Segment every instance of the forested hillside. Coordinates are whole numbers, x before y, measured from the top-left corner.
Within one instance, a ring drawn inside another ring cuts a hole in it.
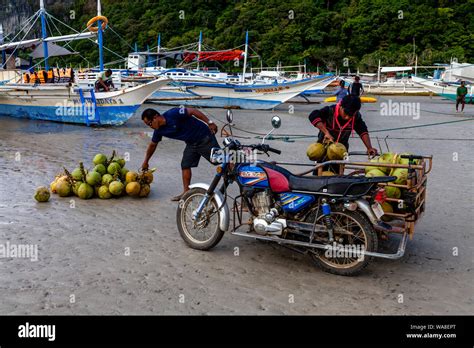
[[[110,27],[119,34],[132,46],[137,42],[139,49],[156,46],[157,35],[161,33],[163,47],[172,47],[197,41],[200,29],[203,31],[204,41],[207,45],[220,49],[236,47],[244,43],[245,30],[249,30],[251,47],[260,55],[266,65],[272,65],[279,61],[285,64],[303,63],[304,59],[313,70],[317,65],[329,70],[342,67],[344,58],[348,58],[350,69],[374,70],[380,58],[383,65],[397,65],[414,64],[413,49],[418,56],[418,64],[431,64],[437,62],[448,62],[454,56],[460,61],[474,61],[474,0],[284,0],[254,0],[228,1],[186,0],[134,1],[102,0],[102,13],[109,18]],[[71,8],[58,3],[47,8],[50,12],[76,29],[84,30],[86,21],[96,14],[96,0],[76,0]],[[105,43],[107,47],[125,57],[131,48],[109,29],[105,36]],[[73,47],[92,63],[97,64],[98,54],[90,42],[78,42]],[[106,61],[114,61],[119,58],[106,50]],[[77,63],[82,59],[77,56],[68,60]],[[71,19],[71,10],[75,11],[75,18]]]

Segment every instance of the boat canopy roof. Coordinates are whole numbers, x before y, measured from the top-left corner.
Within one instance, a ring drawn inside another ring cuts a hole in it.
[[[47,37],[44,41],[50,43],[69,41],[79,40],[84,39],[95,37],[96,33],[92,32],[86,32],[82,33],[74,34],[59,36]],[[17,48],[27,48],[31,47],[36,48],[39,44],[43,42],[43,39],[38,38],[36,39],[26,40],[14,42],[7,43],[0,45],[0,51]]]
[[[395,72],[406,71],[410,71],[414,68],[406,66],[404,67],[382,67],[381,69],[381,73]]]

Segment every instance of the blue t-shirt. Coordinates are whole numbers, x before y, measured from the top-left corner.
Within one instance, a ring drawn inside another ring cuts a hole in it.
[[[344,88],[340,87],[339,88],[335,93],[336,97],[336,102],[338,102],[343,99],[343,98],[349,94],[348,90]]]
[[[162,114],[166,121],[166,124],[155,130],[152,138],[152,142],[157,143],[161,141],[163,136],[174,139],[181,140],[189,144],[199,143],[204,138],[212,134],[211,131],[206,123],[188,114],[187,108],[180,108],[176,107],[169,110]]]

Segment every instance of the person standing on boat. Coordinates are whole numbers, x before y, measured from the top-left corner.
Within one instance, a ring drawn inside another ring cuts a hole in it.
[[[163,136],[173,139],[184,141],[186,144],[181,162],[183,189],[183,193],[170,199],[173,201],[179,201],[184,193],[188,191],[191,182],[192,172],[191,168],[197,167],[202,156],[209,162],[212,148],[219,147],[215,134],[219,128],[205,114],[198,110],[193,108],[175,107],[161,114],[153,109],[146,109],[142,114],[142,119],[145,124],[155,130],[154,131],[151,142],[148,146],[142,168],[143,170],[147,170],[149,166],[149,162]]]
[[[341,80],[339,84],[339,87],[334,94],[335,94],[336,98],[336,102],[337,102],[341,101],[344,97],[348,95],[349,93],[347,89],[345,89],[345,81],[343,80]]]
[[[359,111],[361,107],[361,102],[358,96],[348,95],[335,105],[327,106],[321,109],[312,111],[308,118],[312,125],[319,129],[318,142],[322,144],[325,140],[342,143],[349,151],[349,139],[354,130],[359,135],[367,150],[368,155],[373,156],[377,155],[377,149],[372,147],[368,129]]]
[[[362,83],[361,85],[359,76],[355,76],[354,80],[356,80],[349,86],[348,91],[349,89],[349,94],[355,96],[360,97],[364,93],[364,89]]]
[[[462,81],[460,87],[457,88],[457,90],[456,95],[457,93],[456,102],[456,112],[458,112],[458,107],[460,103],[461,105],[461,112],[465,111],[464,110],[465,104],[465,99],[468,92],[467,87],[466,89],[464,81]]]
[[[98,79],[95,84],[95,91],[98,92],[108,92],[110,91],[110,87],[115,88],[112,77],[112,72],[109,68],[107,71],[103,72],[98,75]]]

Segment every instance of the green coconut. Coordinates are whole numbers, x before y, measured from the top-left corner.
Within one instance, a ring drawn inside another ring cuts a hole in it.
[[[38,202],[46,202],[48,201],[50,197],[50,193],[47,187],[41,186],[36,189],[34,197]]]
[[[114,175],[116,172],[121,170],[121,166],[117,163],[116,162],[111,162],[107,168],[107,173]]]
[[[124,187],[124,186],[121,182],[117,181],[112,181],[109,186],[109,190],[111,194],[115,196],[119,196],[122,194]]]
[[[82,183],[79,187],[77,191],[78,191],[78,197],[82,199],[89,199],[93,197],[94,191],[93,187],[87,183]]]
[[[113,196],[112,195],[109,190],[109,188],[105,185],[101,185],[98,190],[98,194],[97,194],[100,199],[109,199]]]
[[[81,168],[77,167],[79,168],[76,168],[72,171],[71,176],[72,176],[74,180],[78,181],[83,179],[82,177],[82,173]]]
[[[131,196],[137,196],[140,192],[141,188],[139,183],[137,182],[130,182],[126,185],[125,190],[126,188],[126,193]]]
[[[141,187],[139,194],[139,197],[147,197],[149,195],[150,191],[150,185],[148,184],[142,184]]]
[[[124,167],[126,163],[125,159],[121,158],[117,158],[119,159],[116,159],[112,162],[118,163],[120,166],[121,167],[123,168]]]
[[[397,164],[398,162],[398,155],[394,153],[388,152],[381,155],[380,156],[378,160],[379,163],[390,164]],[[379,167],[377,168],[387,174],[390,172],[391,168],[387,167]]]
[[[375,166],[366,166],[365,168],[365,172],[368,173],[370,171],[374,169],[376,169],[380,170],[380,168]],[[369,161],[372,163],[378,163],[378,159],[374,158]]]
[[[343,144],[339,143],[333,143],[328,146],[327,151],[327,156],[329,160],[343,160],[346,154],[347,154],[347,150],[345,146]]]
[[[107,162],[107,156],[103,154],[96,154],[93,159],[94,166],[100,164],[105,165]]]
[[[398,161],[399,165],[400,164],[408,165],[409,163],[409,159],[407,158],[401,158],[402,154],[403,155],[409,156],[413,154],[409,153],[405,152],[407,153],[404,153],[400,154]],[[421,160],[415,159],[413,160],[413,164],[419,164]]]
[[[386,174],[382,171],[379,169],[373,169],[366,173],[366,177],[373,177],[386,176]]]
[[[72,190],[74,194],[75,195],[77,196],[78,194],[78,190],[80,186],[83,182],[81,181],[76,181],[72,186]]]
[[[386,213],[393,213],[393,208],[391,204],[387,202],[385,202],[381,204],[382,208],[385,214]],[[393,217],[386,215],[384,215],[380,218],[384,221],[387,222],[392,220],[393,218]]]
[[[93,171],[98,172],[101,176],[107,173],[107,171],[106,167],[102,164],[100,164],[96,165],[93,169]]]
[[[121,172],[121,178],[125,180],[126,176],[126,174],[130,171],[127,168],[123,167],[120,172]]]
[[[101,183],[101,174],[95,171],[90,171],[86,176],[86,181],[89,185],[94,186],[95,186]]]
[[[59,180],[56,184],[55,190],[60,197],[65,197],[70,196],[71,192],[72,194],[72,189],[71,185],[68,180],[64,179],[65,180]]]
[[[386,186],[385,189],[386,193],[388,198],[393,198],[397,199],[401,197],[401,191],[398,187],[390,186]]]
[[[323,144],[319,143],[314,143],[309,145],[307,149],[307,153],[306,153],[308,157],[311,161],[321,161],[324,157],[326,154],[326,148]]]
[[[391,171],[390,176],[396,176],[397,178],[394,182],[395,184],[404,185],[406,184],[408,176],[408,169],[406,168],[395,168]]]
[[[102,185],[109,186],[109,185],[113,180],[113,176],[109,174],[106,174],[102,176]]]

